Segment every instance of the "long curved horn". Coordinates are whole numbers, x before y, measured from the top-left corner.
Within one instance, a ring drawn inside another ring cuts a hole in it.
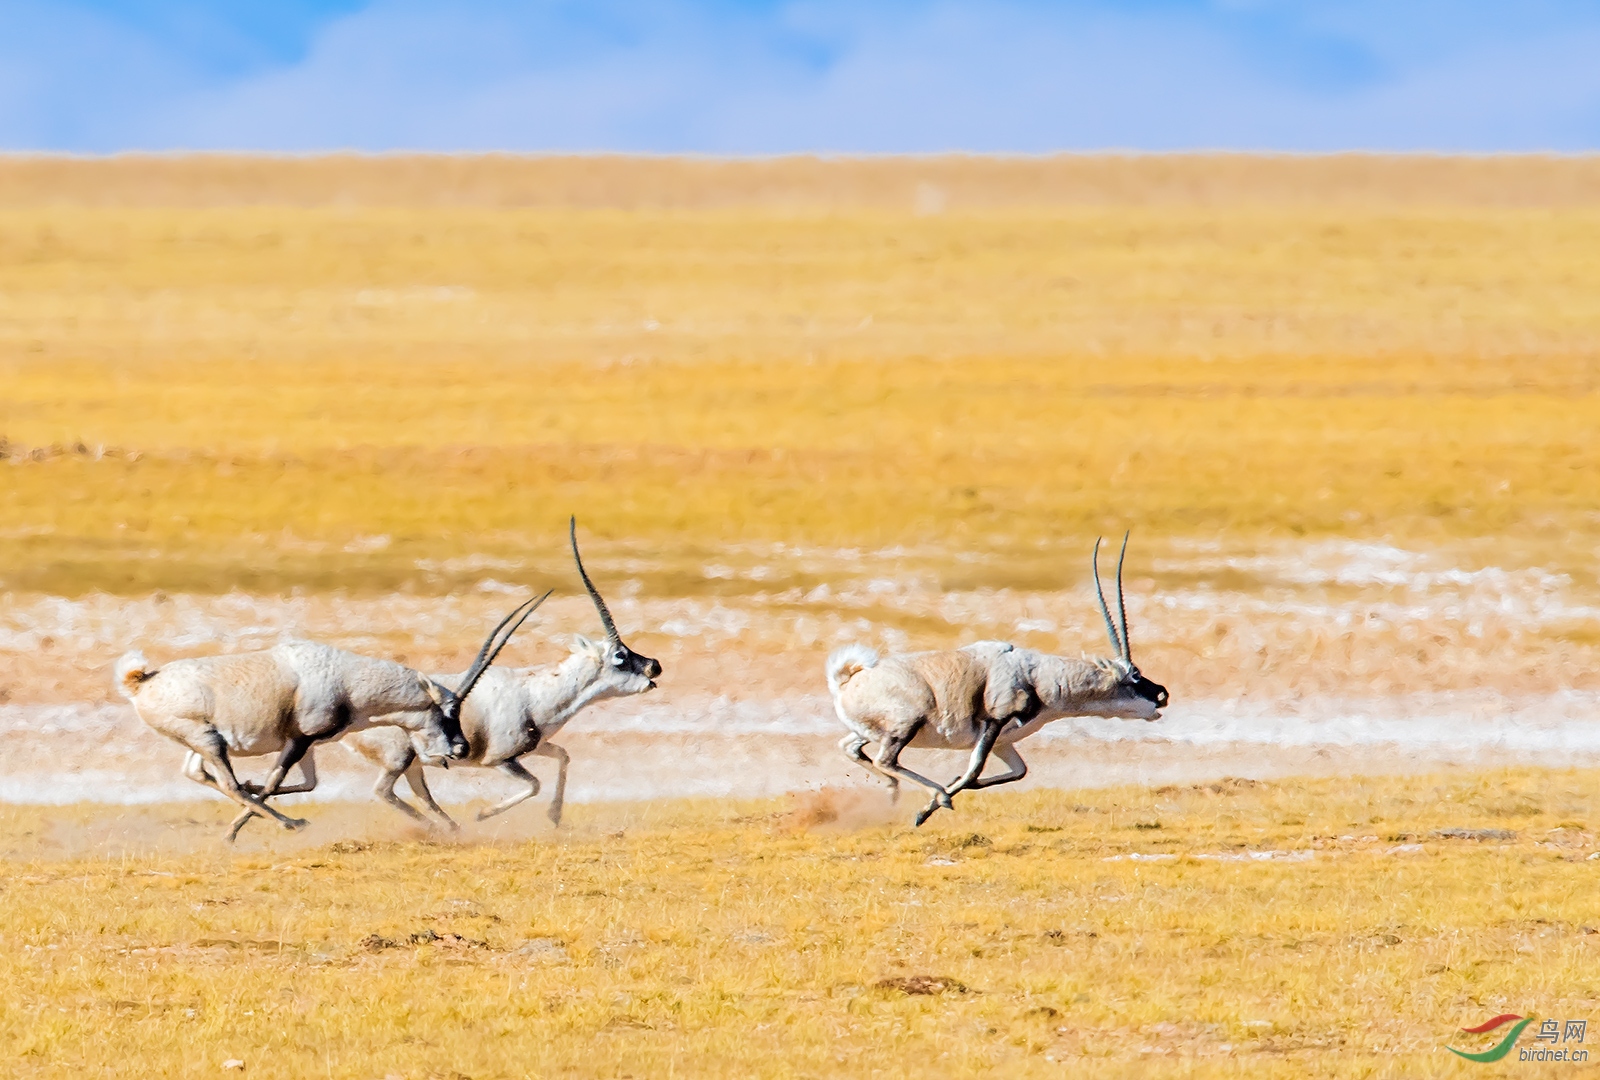
[[[569,535],[576,565],[582,581],[592,600],[604,627],[609,641],[620,644],[621,639],[607,607],[585,570],[580,557],[576,539],[574,515],[569,518]]]
[[[1123,565],[1130,531],[1126,531],[1119,555],[1117,570],[1117,593],[1120,621],[1120,630],[1122,654],[1122,659],[1131,665],[1131,643],[1129,638],[1123,584]]]
[[[1097,598],[1113,647],[1121,657],[1126,651],[1122,642],[1119,638],[1117,628],[1113,622],[1104,596],[1100,578],[1098,572],[1098,551],[1103,538],[1097,537],[1092,556],[1091,566],[1096,587]]]
[[[541,596],[525,601],[504,618],[489,635],[455,693],[457,701],[464,701],[471,692],[476,683],[527,618],[553,593],[552,589]]]

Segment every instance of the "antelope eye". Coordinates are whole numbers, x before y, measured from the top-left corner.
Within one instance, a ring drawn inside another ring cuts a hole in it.
[[[626,661],[626,655],[623,651],[619,650],[614,653],[612,659],[614,666],[622,667]]]

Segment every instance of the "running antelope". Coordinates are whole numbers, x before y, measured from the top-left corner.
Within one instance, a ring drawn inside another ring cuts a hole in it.
[[[267,650],[211,657],[180,659],[157,668],[138,650],[120,657],[115,669],[118,686],[147,725],[189,749],[183,774],[237,802],[244,810],[232,823],[226,836],[231,843],[250,818],[265,814],[289,830],[304,827],[309,822],[285,815],[266,803],[274,795],[311,791],[317,784],[312,745],[367,728],[390,727],[417,741],[424,755],[441,764],[467,755],[468,743],[461,732],[460,711],[475,685],[516,630],[546,597],[524,601],[493,630],[456,690],[394,661],[366,657],[307,640],[288,642]],[[240,782],[229,759],[278,753],[277,761],[262,786]],[[303,783],[283,787],[284,776],[299,762]]]
[[[498,668],[484,676],[476,695],[461,714],[462,732],[470,749],[457,764],[498,770],[518,782],[522,790],[476,815],[481,822],[538,795],[541,783],[518,760],[527,754],[557,760],[559,777],[547,817],[558,826],[562,815],[569,762],[567,750],[549,741],[577,712],[595,701],[643,693],[654,689],[662,668],[657,660],[637,654],[623,642],[602,597],[583,568],[576,539],[574,518],[569,523],[569,536],[576,566],[606,633],[604,644],[577,637],[570,656],[559,664],[517,669]],[[423,814],[396,795],[395,786],[402,774],[416,797],[452,830],[457,824],[433,799],[424,776],[423,762],[414,745],[415,739],[402,729],[377,727],[346,737],[345,744],[383,770],[373,790],[380,799],[418,821],[427,822]],[[435,682],[451,683],[458,676],[434,675]]]
[[[1028,768],[1014,745],[1056,718],[1090,716],[1156,719],[1169,698],[1166,688],[1145,678],[1131,660],[1122,578],[1127,536],[1117,566],[1117,599],[1121,629],[1112,621],[1098,573],[1098,538],[1091,561],[1100,608],[1116,657],[1068,659],[995,641],[981,641],[956,649],[882,657],[870,648],[854,643],[834,651],[827,660],[826,673],[837,716],[851,732],[839,744],[849,758],[884,777],[896,799],[901,777],[931,790],[934,799],[915,818],[919,827],[938,807],[953,808],[951,797],[962,790],[992,787],[1022,780]],[[898,758],[906,747],[973,750],[965,773],[943,786],[901,765]],[[1010,769],[1006,773],[979,779],[991,750]],[[871,742],[877,745],[870,758],[863,750]]]

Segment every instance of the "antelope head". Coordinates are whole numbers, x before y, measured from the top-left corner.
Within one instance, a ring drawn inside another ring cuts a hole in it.
[[[1123,566],[1128,538],[1125,534],[1117,566],[1116,594],[1120,626],[1113,622],[1103,591],[1098,570],[1098,552],[1102,539],[1097,538],[1091,562],[1099,605],[1116,656],[1106,661],[1116,678],[1116,683],[1110,700],[1102,704],[1113,710],[1099,714],[1151,720],[1159,719],[1159,710],[1168,704],[1168,692],[1165,687],[1144,677],[1132,660],[1123,589]]]
[[[605,641],[599,647],[602,680],[609,686],[607,696],[622,696],[636,694],[655,689],[654,679],[662,673],[659,661],[634,652],[623,642],[604,601],[584,569],[576,540],[575,516],[569,520],[569,536],[577,569],[605,630]]]

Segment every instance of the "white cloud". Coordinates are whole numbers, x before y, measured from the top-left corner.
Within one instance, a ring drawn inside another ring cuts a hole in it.
[[[567,150],[753,153],[792,151],[1041,151],[1110,148],[1600,150],[1600,15],[1577,3],[1530,4],[1522,17],[1494,4],[1392,6],[1360,3],[1038,3],[973,0],[868,5],[840,0],[748,7],[726,2],[505,3],[475,0],[452,5],[382,0],[324,25],[295,61],[224,76],[202,74],[148,35],[68,9],[29,8],[36,39],[74,40],[65,59],[26,43],[0,44],[0,144],[17,148]]]

